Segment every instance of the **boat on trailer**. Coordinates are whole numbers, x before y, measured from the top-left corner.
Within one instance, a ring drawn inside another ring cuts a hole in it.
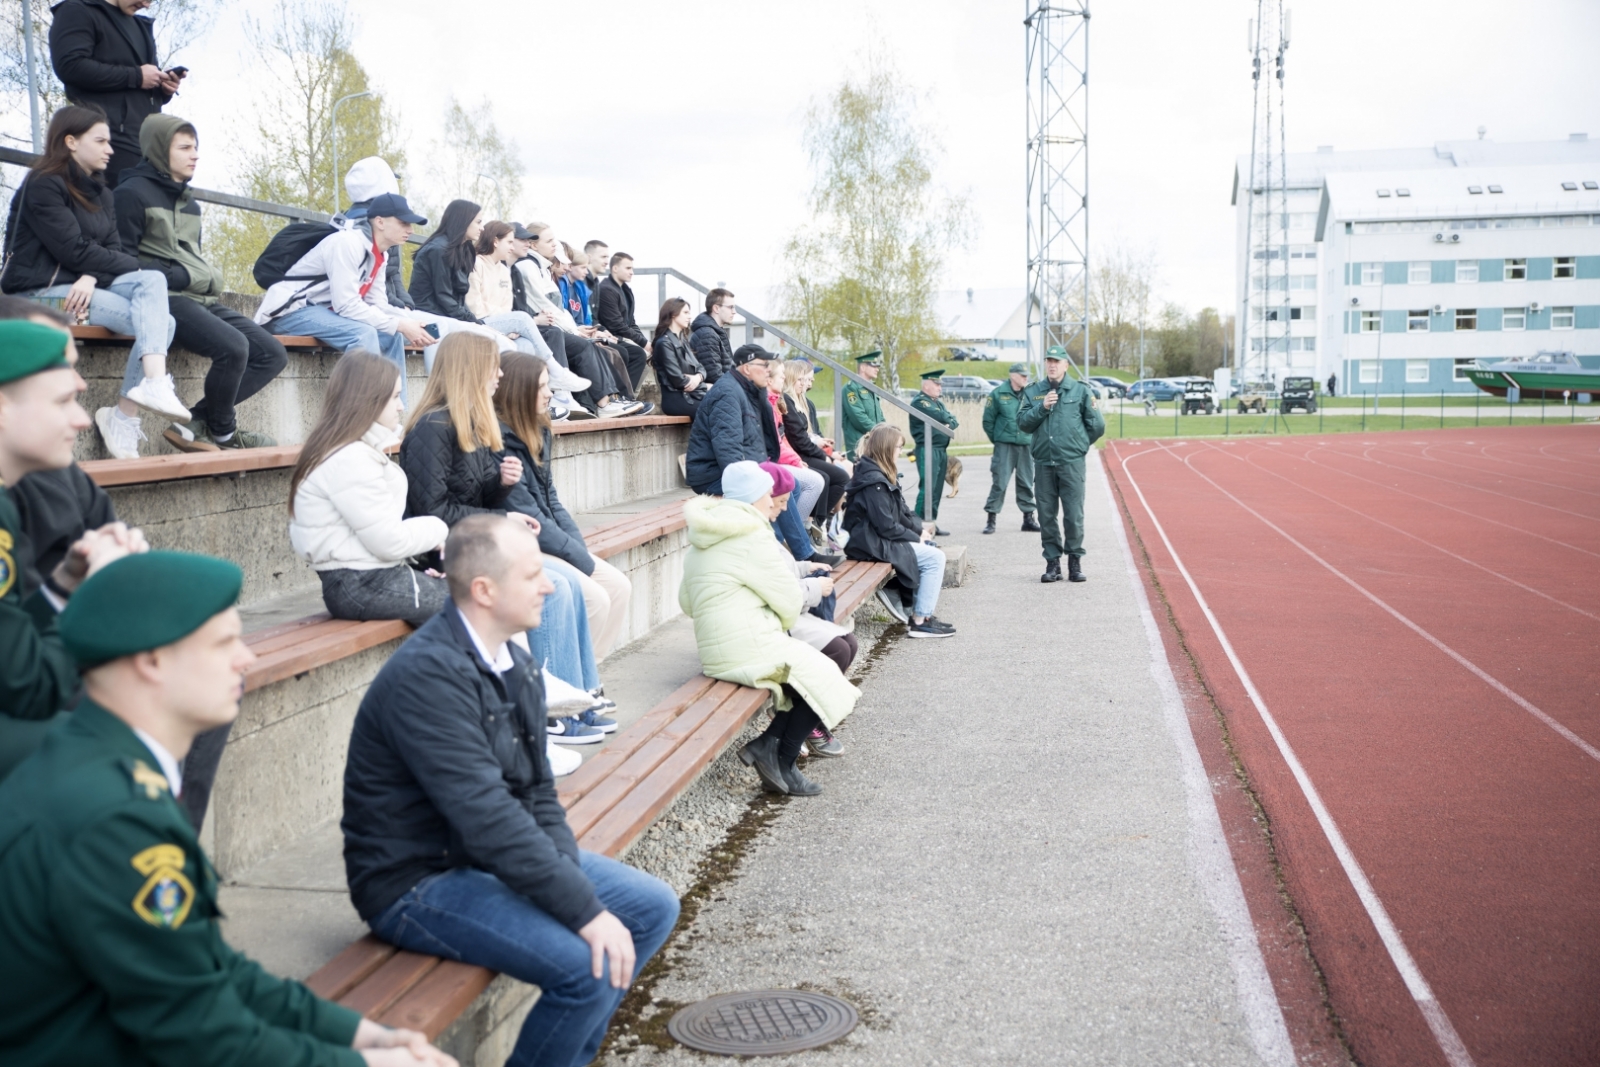
[[[1464,370],[1465,375],[1480,389],[1495,396],[1506,397],[1510,388],[1516,388],[1522,398],[1562,399],[1569,395],[1575,398],[1580,394],[1600,394],[1600,368],[1585,367],[1570,351],[1539,351],[1534,356],[1492,361],[1478,360],[1475,365]]]

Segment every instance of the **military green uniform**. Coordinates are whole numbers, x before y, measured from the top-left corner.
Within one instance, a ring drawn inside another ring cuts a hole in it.
[[[925,494],[931,485],[932,492],[930,516],[933,521],[937,521],[948,466],[947,449],[959,422],[956,417],[942,402],[920,392],[910,403],[913,408],[933,418],[949,429],[947,433],[931,427],[919,419],[911,418],[913,443],[912,458],[920,480],[915,511],[919,518],[924,516]],[[924,472],[923,449],[931,436],[931,471]]]
[[[1013,390],[1008,380],[990,392],[983,412],[983,430],[994,446],[991,462],[991,488],[984,511],[992,516],[1001,512],[1008,487],[1014,474],[1016,481],[1015,499],[1020,510],[1028,514],[1035,510],[1034,467],[1031,451],[1031,436],[1018,429],[1016,418],[1022,406],[1022,392]]]
[[[88,700],[53,729],[41,749],[0,785],[0,960],[0,1061],[11,1067],[50,1064],[174,1064],[278,1067],[363,1064],[351,1046],[360,1018],[355,1012],[319,999],[301,984],[272,976],[224,943],[218,923],[217,878],[153,753],[123,721]]]
[[[1083,384],[1066,377],[1059,385],[1044,380],[1029,385],[1023,392],[1023,406],[1016,419],[1020,430],[1032,434],[1031,450],[1035,468],[1035,487],[1041,527],[1043,556],[1047,560],[1057,560],[1063,555],[1083,557],[1085,462],[1087,451],[1105,432],[1103,417],[1093,406],[1091,393]],[[1053,409],[1046,410],[1042,397],[1058,388],[1059,398]]]
[[[875,426],[884,421],[880,400],[870,389],[853,381],[847,381],[842,392],[842,410],[839,421],[842,428],[842,442],[847,458],[853,462],[857,458],[856,448],[861,438]],[[868,355],[857,359],[858,367],[863,363],[874,362]]]

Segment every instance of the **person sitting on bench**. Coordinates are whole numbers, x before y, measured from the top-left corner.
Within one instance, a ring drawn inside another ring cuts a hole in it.
[[[537,537],[527,526],[500,516],[475,514],[455,523],[445,549],[451,602],[394,653],[376,677],[359,706],[349,746],[341,827],[351,900],[377,936],[403,949],[478,965],[539,986],[541,994],[526,1018],[508,1062],[515,1067],[575,1067],[593,1060],[628,986],[668,937],[678,917],[679,901],[665,882],[612,859],[580,849],[556,792],[545,751],[545,694],[536,665],[513,638],[539,625],[544,597],[551,591]]]

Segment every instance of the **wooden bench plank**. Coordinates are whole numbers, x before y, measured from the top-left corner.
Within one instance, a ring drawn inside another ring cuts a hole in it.
[[[442,961],[438,966],[424,976],[375,1017],[375,1021],[387,1026],[421,1031],[432,1041],[453,1023],[493,981],[495,973],[483,967],[451,961]]]
[[[300,445],[263,448],[221,450],[217,452],[175,453],[129,459],[91,460],[79,466],[102,488],[192,478],[222,476],[236,473],[292,467],[299,459]]]
[[[265,641],[280,635],[331,621],[331,616],[324,612],[303,617],[270,627],[248,633],[244,637],[245,642],[255,648],[258,641]]]
[[[675,501],[628,517],[617,523],[609,523],[585,532],[585,542],[592,554],[607,558],[684,528],[686,524],[683,512],[683,501]]]
[[[370,976],[397,951],[394,947],[369,934],[348,946],[335,957],[307,979],[305,984],[324,999],[337,1001]]]
[[[397,949],[394,954],[384,961],[365,979],[352,988],[338,1003],[369,1017],[376,1016],[397,1000],[443,962],[438,958]]]
[[[701,674],[690,680],[636,722],[612,736],[601,751],[589,759],[560,785],[559,797],[564,806],[569,808],[585,795],[612,770],[623,762],[647,741],[713,687],[720,686],[732,689],[731,683],[717,682]]]
[[[411,624],[398,620],[387,620],[380,622],[357,623],[355,627],[321,638],[295,645],[261,658],[247,670],[244,690],[251,691],[274,682],[283,680],[398,638],[403,638],[412,632]]]

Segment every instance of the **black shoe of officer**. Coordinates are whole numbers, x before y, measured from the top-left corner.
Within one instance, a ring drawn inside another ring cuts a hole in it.
[[[1037,520],[1034,512],[1030,511],[1024,513],[1024,520],[1021,529],[1022,532],[1040,532],[1041,528]]]
[[[823,786],[811,780],[800,771],[796,763],[791,763],[782,771],[789,795],[794,796],[815,796],[823,793]]]
[[[987,524],[981,532],[984,534],[994,534],[996,531],[996,524],[997,516],[993,513],[987,513]]]
[[[939,527],[935,523],[935,528],[934,533],[936,537],[946,537],[950,536],[949,532]]]
[[[778,738],[763,734],[743,747],[738,754],[741,761],[755,769],[762,780],[764,788],[770,792],[786,794],[790,791],[781,766],[778,761]]]
[[[1083,582],[1087,580],[1081,569],[1081,557],[1077,556],[1068,556],[1068,580],[1072,582]]]
[[[1046,569],[1040,580],[1043,583],[1053,583],[1063,580],[1059,558],[1048,559]]]

